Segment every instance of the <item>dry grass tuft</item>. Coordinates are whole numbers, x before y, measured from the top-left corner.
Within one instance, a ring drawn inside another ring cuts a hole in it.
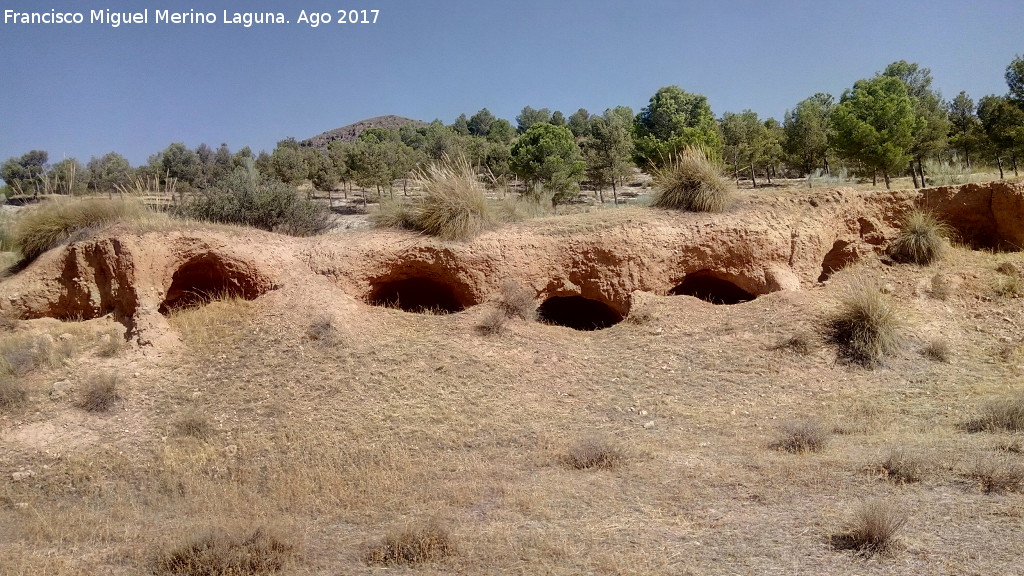
[[[993,431],[1003,430],[1013,432],[1024,430],[1024,392],[1018,394],[991,399],[982,405],[978,417],[966,423],[964,427],[970,432]]]
[[[653,207],[703,212],[723,212],[735,202],[735,189],[733,183],[722,176],[720,168],[703,147],[695,146],[686,148],[668,161],[664,167],[656,170],[653,176],[653,184],[658,191],[652,202]]]
[[[331,314],[322,314],[315,317],[305,333],[309,339],[324,347],[332,347],[341,343],[342,338],[337,319]]]
[[[534,320],[536,316],[537,304],[534,292],[527,287],[513,280],[505,280],[501,284],[497,303],[499,308],[507,318],[519,318],[525,320]]]
[[[772,449],[799,454],[811,452],[820,452],[825,448],[829,437],[829,430],[818,421],[806,419],[787,422],[782,425],[782,436],[770,445]]]
[[[24,403],[27,399],[27,392],[21,382],[16,379],[7,377],[0,377],[0,410],[10,410]]]
[[[916,483],[921,481],[928,467],[923,459],[907,453],[903,448],[893,448],[888,456],[878,467],[887,478],[898,484]]]
[[[997,296],[1007,298],[1019,298],[1024,297],[1024,276],[1018,273],[1005,274],[997,278],[993,289]]]
[[[192,538],[180,545],[159,555],[155,562],[154,573],[160,576],[260,576],[279,572],[294,552],[295,546],[260,527],[248,535],[233,534],[224,530],[210,531]]]
[[[414,185],[421,189],[423,196],[419,204],[413,206],[394,203],[383,204],[373,220],[378,227],[396,227],[417,230],[447,240],[465,240],[478,235],[494,222],[491,206],[485,195],[485,189],[477,177],[473,168],[465,158],[447,159],[431,164],[416,173],[413,179]]]
[[[886,356],[894,354],[902,346],[903,338],[901,332],[903,323],[898,313],[898,307],[891,299],[884,295],[875,281],[863,276],[856,276],[846,287],[827,327],[830,340],[837,345],[841,356],[853,362],[869,367],[878,366]]]
[[[800,331],[781,341],[772,347],[773,350],[789,350],[798,354],[806,356],[813,352],[815,341],[814,335],[808,331]]]
[[[149,212],[143,203],[133,200],[117,200],[97,198],[69,199],[51,200],[43,203],[21,216],[15,225],[13,233],[14,240],[25,261],[32,261],[47,251],[67,241],[84,230],[105,226],[119,220],[143,219]]]
[[[853,517],[842,532],[830,536],[830,542],[834,548],[842,550],[854,550],[865,556],[893,553],[898,547],[899,543],[897,537],[905,526],[908,519],[906,513],[896,510],[889,504],[883,501],[876,500],[862,503],[855,512]]]
[[[485,335],[495,335],[503,332],[508,321],[508,317],[504,311],[500,309],[491,309],[482,317],[476,328],[479,333]]]
[[[364,559],[367,564],[388,566],[399,565],[412,565],[439,561],[454,554],[456,550],[448,531],[434,521],[423,526],[408,528],[399,532],[387,535],[384,540],[366,553]]]
[[[953,296],[954,284],[948,275],[939,273],[932,276],[931,283],[930,294],[933,298],[944,301],[948,300]]]
[[[988,457],[979,459],[972,470],[966,476],[976,481],[981,489],[986,494],[998,494],[1006,492],[1017,492],[1024,488],[1024,467],[1007,457]]]
[[[45,367],[55,368],[59,366],[70,356],[74,353],[72,341],[66,340],[56,340],[49,334],[34,335],[23,333],[19,333],[0,339],[0,373],[4,373],[17,376],[23,376],[38,368]]]
[[[195,412],[191,412],[181,416],[172,423],[173,430],[176,435],[190,437],[202,440],[207,440],[214,436],[215,430],[208,417],[202,414]]]
[[[924,356],[934,361],[948,363],[952,355],[952,350],[947,340],[939,338],[931,340],[924,348],[923,351]]]
[[[118,388],[118,377],[110,373],[101,373],[93,376],[86,381],[83,387],[82,394],[77,406],[87,412],[96,413],[108,412],[121,398]]]
[[[896,261],[921,265],[928,265],[942,258],[947,246],[945,238],[951,234],[952,229],[946,224],[942,222],[933,214],[927,211],[916,209],[910,212],[903,220],[900,234],[889,247],[890,254]]]
[[[610,470],[619,466],[625,461],[625,453],[618,445],[606,438],[599,436],[589,436],[581,439],[570,447],[562,459],[563,464],[570,468],[579,470],[590,469],[601,469]]]

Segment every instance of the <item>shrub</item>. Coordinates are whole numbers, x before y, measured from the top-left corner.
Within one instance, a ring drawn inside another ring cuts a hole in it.
[[[997,278],[994,288],[995,293],[999,296],[1006,298],[1019,298],[1024,297],[1024,276],[1018,273],[1008,273]]]
[[[775,345],[772,349],[781,350],[787,349],[804,356],[808,355],[813,351],[814,343],[814,337],[810,332],[804,331],[800,331]]]
[[[508,320],[508,317],[504,311],[500,309],[492,309],[485,314],[476,328],[482,335],[492,335],[502,333]]]
[[[25,402],[27,398],[27,392],[21,383],[17,379],[6,377],[0,377],[0,410],[6,410],[11,409]]]
[[[837,308],[828,324],[827,329],[830,340],[838,346],[840,355],[854,362],[870,367],[880,364],[884,357],[898,351],[904,339],[901,334],[902,324],[896,305],[882,293],[877,283],[863,276],[857,276],[847,285]]]
[[[967,430],[972,432],[1004,430],[1014,432],[1024,430],[1024,392],[1016,395],[992,399],[981,405],[980,415],[966,424]]]
[[[990,457],[979,459],[968,476],[976,481],[984,493],[988,494],[1020,491],[1024,486],[1024,469],[1017,463],[1007,458],[998,458]]]
[[[613,469],[621,465],[625,458],[623,450],[610,440],[600,436],[589,436],[581,439],[570,447],[567,452],[562,458],[563,463],[568,467],[574,469]]]
[[[924,210],[914,209],[904,218],[901,227],[901,232],[889,247],[890,255],[899,262],[912,263],[920,265],[927,265],[940,259],[945,252],[946,242],[944,238],[950,234],[952,229],[941,221],[933,214]]]
[[[896,448],[890,451],[889,456],[878,466],[887,478],[899,484],[915,483],[921,480],[926,468],[925,463],[921,459],[909,454],[903,449]]]
[[[204,221],[243,225],[295,236],[311,236],[325,232],[332,226],[327,207],[302,197],[295,188],[281,182],[261,177],[252,169],[242,167],[204,192],[186,196],[174,210],[177,215]]]
[[[87,412],[98,413],[109,411],[121,397],[117,389],[118,379],[115,375],[107,373],[98,374],[87,380],[83,388],[82,395],[77,406]]]
[[[130,200],[112,200],[97,198],[87,199],[63,199],[46,201],[26,212],[15,224],[13,232],[13,240],[25,261],[32,261],[44,253],[86,230],[101,227],[119,220],[141,218],[149,211],[141,202]]]
[[[190,539],[186,542],[159,555],[155,562],[155,573],[160,576],[223,576],[272,574],[280,571],[295,550],[295,546],[261,528],[246,536],[231,533],[224,530],[213,530]]]
[[[855,550],[866,556],[889,553],[895,550],[898,544],[897,537],[906,525],[908,515],[894,509],[887,503],[878,500],[862,503],[856,510],[853,517],[842,532],[831,537],[834,548]]]
[[[769,446],[773,449],[793,453],[819,452],[825,448],[829,437],[829,431],[816,420],[805,419],[787,422],[782,425],[782,435]]]
[[[387,535],[382,542],[372,548],[365,556],[366,563],[373,565],[411,565],[437,561],[455,554],[455,548],[447,530],[433,522],[424,526],[408,528],[399,532]]]
[[[324,347],[331,347],[337,345],[341,339],[341,334],[334,316],[330,314],[321,314],[315,318],[307,330],[307,335],[309,339]]]
[[[483,187],[469,162],[463,158],[453,160],[447,159],[431,164],[414,174],[414,184],[421,189],[423,196],[418,204],[410,205],[393,202],[382,204],[379,211],[372,219],[377,227],[394,227],[415,230],[447,240],[462,240],[475,237],[495,220]]]
[[[654,186],[659,190],[651,205],[656,207],[703,212],[720,212],[730,207],[735,200],[735,190],[732,182],[723,177],[716,162],[709,158],[708,152],[703,147],[695,146],[685,148],[662,167],[656,170],[654,176]]]

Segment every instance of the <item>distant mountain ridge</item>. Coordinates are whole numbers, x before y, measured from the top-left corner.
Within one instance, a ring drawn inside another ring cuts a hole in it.
[[[348,142],[355,141],[363,131],[372,128],[383,128],[387,129],[396,128],[407,125],[412,125],[418,127],[430,125],[430,123],[394,115],[387,115],[367,119],[342,127],[324,132],[301,142],[302,145],[313,147],[326,152],[330,143],[337,140]]]

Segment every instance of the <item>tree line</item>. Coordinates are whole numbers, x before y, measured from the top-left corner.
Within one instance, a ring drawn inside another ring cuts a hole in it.
[[[567,117],[562,112],[525,106],[512,124],[484,108],[471,116],[462,113],[451,125],[437,120],[428,125],[365,129],[354,142],[335,141],[323,152],[290,138],[278,142],[273,151],[255,154],[247,147],[233,153],[224,143],[215,149],[203,143],[193,150],[179,142],[150,157],[145,165],[132,167],[125,157],[113,151],[83,164],[71,157],[49,165],[47,152],[34,150],[4,162],[0,171],[6,194],[47,194],[112,193],[140,187],[143,182],[174,186],[181,194],[215,188],[237,170],[254,167],[263,179],[294,185],[309,182],[314,190],[348,194],[354,186],[393,196],[398,182],[404,187],[408,175],[427,161],[463,156],[496,187],[517,182],[525,192],[559,203],[576,196],[582,183],[589,183],[603,201],[603,192],[610,189],[614,198],[635,167],[654,170],[686,146],[700,146],[719,159],[736,178],[749,178],[756,188],[759,179],[833,172],[838,166],[857,175],[883,179],[888,187],[892,177],[910,174],[916,186],[928,183],[925,160],[943,158],[971,166],[983,162],[1018,174],[1018,160],[1024,152],[1024,58],[1016,56],[1005,70],[1007,94],[983,96],[977,103],[964,91],[947,102],[934,87],[930,70],[915,63],[896,61],[871,78],[858,80],[838,97],[820,92],[801,101],[779,121],[747,110],[715,117],[706,97],[672,85],[659,89],[638,113],[623,105],[594,114],[582,108]]]

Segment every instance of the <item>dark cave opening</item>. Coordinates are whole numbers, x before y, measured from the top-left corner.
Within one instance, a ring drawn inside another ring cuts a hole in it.
[[[179,268],[174,274],[165,298],[158,309],[160,313],[166,315],[175,310],[198,306],[217,298],[233,297],[251,300],[263,294],[267,290],[248,274],[213,254],[206,254],[191,260]]]
[[[672,289],[668,294],[675,295],[685,295],[692,296],[717,305],[732,305],[753,300],[757,297],[732,282],[718,276],[715,272],[708,270],[703,270],[686,275],[681,283]]]
[[[368,303],[375,306],[391,307],[414,313],[433,313],[448,314],[463,311],[467,307],[458,296],[454,287],[448,284],[431,278],[421,277],[411,277],[398,280],[388,280],[375,283],[367,299]]]
[[[607,304],[599,301],[579,296],[557,296],[546,299],[537,309],[538,319],[544,322],[583,331],[601,330],[617,324],[623,320],[623,315]]]

